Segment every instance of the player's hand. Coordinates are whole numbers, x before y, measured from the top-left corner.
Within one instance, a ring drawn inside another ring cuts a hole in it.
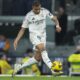
[[[16,39],[15,38],[14,42],[13,46],[14,44],[14,49],[16,50],[18,44],[18,40]]]
[[[61,32],[61,27],[58,25],[56,25],[56,30],[57,32]]]

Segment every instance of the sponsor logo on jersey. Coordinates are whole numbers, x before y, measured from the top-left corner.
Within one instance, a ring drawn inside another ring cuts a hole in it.
[[[28,23],[30,24],[34,24],[38,25],[43,23],[45,19],[40,19],[42,20],[33,20]]]

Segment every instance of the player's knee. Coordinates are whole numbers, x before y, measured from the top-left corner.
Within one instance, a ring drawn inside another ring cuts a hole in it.
[[[38,51],[42,52],[46,49],[43,47],[38,49],[40,50]]]
[[[38,46],[36,47],[39,52],[41,52],[45,50],[45,48],[42,44],[41,46]]]

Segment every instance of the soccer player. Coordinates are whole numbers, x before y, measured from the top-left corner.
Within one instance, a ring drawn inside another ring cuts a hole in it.
[[[53,65],[51,61],[48,56],[48,54],[46,50],[46,17],[48,16],[51,20],[55,22],[56,26],[57,33],[58,32],[62,31],[61,30],[61,26],[60,28],[59,23],[56,17],[51,14],[50,11],[49,11],[46,9],[41,7],[41,5],[39,1],[34,1],[32,5],[32,10],[26,14],[25,18],[21,27],[21,29],[18,34],[15,40],[14,41],[14,46],[15,50],[16,50],[18,43],[23,35],[27,27],[28,28],[29,28],[30,41],[31,41],[34,47],[35,53],[35,55],[26,62],[25,63],[21,65],[21,67],[15,69],[13,74],[18,73],[16,72],[23,68],[33,64],[36,63],[38,63],[42,59],[47,66],[51,69],[52,72],[53,70]]]
[[[7,61],[7,56],[3,53],[1,54],[0,55],[0,74],[12,74],[13,70],[11,66]]]

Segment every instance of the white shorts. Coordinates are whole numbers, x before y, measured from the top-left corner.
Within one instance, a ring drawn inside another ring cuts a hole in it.
[[[33,45],[33,49],[35,50],[37,45],[41,44],[42,42],[44,45],[45,48],[46,46],[46,33],[41,34],[31,33],[30,34],[30,40]]]

